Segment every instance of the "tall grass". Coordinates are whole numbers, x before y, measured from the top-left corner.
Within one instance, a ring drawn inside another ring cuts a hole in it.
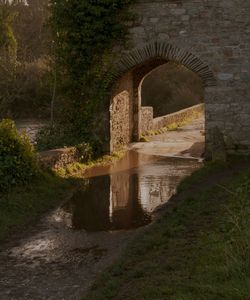
[[[250,272],[250,177],[245,177],[241,185],[234,190],[227,190],[231,198],[230,204],[227,208],[226,218],[228,225],[228,240],[224,247],[225,258],[229,274],[233,276],[233,275],[237,274],[239,276],[246,277]]]

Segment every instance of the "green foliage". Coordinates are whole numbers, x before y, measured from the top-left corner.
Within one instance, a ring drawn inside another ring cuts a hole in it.
[[[29,1],[29,5],[24,5],[24,2],[14,1],[8,4],[1,4],[0,7],[0,117],[7,118],[45,117],[49,116],[52,86],[53,79],[51,70],[52,66],[52,59],[47,55],[51,52],[48,44],[49,34],[45,34],[44,24],[48,18],[47,7],[47,0],[41,0],[36,6],[34,1]],[[48,27],[46,32],[49,32]]]
[[[37,134],[36,139],[37,145],[37,149],[40,151],[47,150],[55,148],[60,148],[68,145],[69,144],[75,144],[76,142],[75,138],[61,126],[59,126],[56,124],[49,124],[49,125],[42,127],[38,133]]]
[[[140,141],[141,142],[145,142],[143,143],[148,142],[149,142],[149,139],[147,137],[143,136],[141,136]]]
[[[154,116],[157,117],[175,112],[182,109],[195,105],[202,102],[204,97],[204,88],[201,79],[193,72],[182,65],[171,62],[159,67],[147,76],[143,82],[142,87],[142,104],[145,106],[153,106],[154,110]]]
[[[27,0],[17,4],[16,5],[12,2],[11,8],[13,12],[17,14],[13,24],[13,29],[18,46],[17,56],[18,62],[31,62],[37,60],[46,55],[50,54],[51,46],[51,35],[49,26],[47,25],[49,16],[49,12],[48,5],[49,0]],[[28,5],[23,4],[27,1]]]
[[[81,143],[83,144],[78,144],[76,147],[77,152],[78,162],[83,163],[88,162],[92,159],[93,155],[92,149],[90,145],[86,143]]]
[[[36,180],[32,181],[30,185],[24,187],[20,186],[15,187],[8,193],[1,195],[0,208],[0,240],[7,238],[13,232],[17,230],[23,229],[30,223],[35,222],[39,219],[41,215],[45,213],[49,210],[56,207],[64,199],[66,200],[72,193],[72,189],[77,186],[76,180],[62,178],[51,172],[41,174]]]
[[[168,131],[177,131],[179,126],[178,125],[175,121],[174,123],[168,125],[167,128]]]
[[[51,84],[52,80],[51,75],[51,68],[49,59],[44,57],[30,63],[24,62],[18,64],[15,70],[15,76],[9,76],[0,72],[0,117],[21,118],[31,117],[42,118],[49,116],[51,96]]]
[[[38,133],[37,132],[36,141],[37,145],[36,146],[37,150],[41,151],[58,148],[62,148],[67,146],[68,145],[75,145],[77,149],[78,153],[78,157],[82,158],[80,160],[85,162],[92,158],[93,152],[93,150],[88,143],[79,143],[75,136],[71,134],[72,133],[62,126],[55,124],[50,123],[49,125],[42,127]]]
[[[61,124],[77,138],[79,142],[86,140],[99,142],[100,135],[103,140],[108,140],[108,135],[103,125],[103,120],[107,120],[108,116],[103,112],[108,110],[109,91],[110,81],[104,74],[112,67],[113,57],[110,57],[110,51],[113,46],[123,42],[126,32],[126,21],[132,19],[127,9],[132,0],[102,0],[98,1],[86,0],[82,1],[74,0],[63,0],[59,1],[51,0],[51,7],[52,14],[51,21],[55,42],[56,64],[58,69],[61,95],[61,119]]]
[[[36,137],[37,147],[38,150],[40,151],[52,149],[59,148],[66,146],[69,144],[75,145],[77,151],[76,156],[76,160],[81,163],[85,163],[91,160],[93,156],[93,149],[88,143],[84,143],[84,142],[79,144],[74,136],[71,135],[70,132],[65,131],[65,129],[55,124],[50,124],[48,125],[43,127],[38,133]]]
[[[19,134],[16,129],[13,121],[7,119],[0,122],[0,193],[9,190],[13,186],[20,184],[26,184],[38,173],[38,168],[36,162],[36,157],[32,146],[29,141],[27,136]]]
[[[15,13],[13,13],[10,9],[8,5],[2,5],[4,4],[0,5],[0,42],[1,60],[2,62],[3,56],[8,59],[8,63],[12,63],[16,61],[16,56],[17,44],[13,31],[13,22],[15,17]]]
[[[122,23],[128,19],[127,15],[123,10],[133,1],[129,0],[102,0],[98,1],[88,0],[81,1],[75,0],[65,1],[67,0],[55,1],[51,0],[52,17],[51,22],[53,27],[58,61],[70,78],[71,82],[75,83],[79,89],[86,80],[91,69],[98,69],[94,64],[103,64],[103,54],[115,44],[113,43],[121,40],[126,32],[126,26]],[[78,81],[82,78],[82,82]]]

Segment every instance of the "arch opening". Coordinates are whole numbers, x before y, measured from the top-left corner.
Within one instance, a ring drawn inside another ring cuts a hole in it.
[[[150,141],[150,144],[136,145],[134,147],[140,147],[139,152],[158,155],[194,157],[201,158],[205,151],[205,139],[204,135],[205,131],[204,104],[204,87],[202,81],[199,76],[182,65],[177,64],[172,62],[168,62],[153,70],[144,77],[139,87],[140,102],[141,106],[140,129],[140,142]]]
[[[202,80],[199,76],[182,65],[171,62],[165,64],[153,70],[153,71],[146,75],[141,84],[141,91],[142,107],[153,107],[153,114],[154,118],[164,116],[198,104],[204,103],[204,88]]]
[[[111,152],[121,150],[131,143],[139,141],[142,134],[146,127],[151,125],[145,123],[145,115],[150,113],[143,108],[142,104],[143,90],[142,92],[143,83],[147,81],[150,76],[159,69],[163,68],[169,64],[175,64],[188,70],[200,80],[202,90],[207,87],[215,85],[215,80],[213,75],[206,64],[192,54],[177,48],[169,44],[155,42],[147,45],[143,48],[134,50],[121,59],[112,75],[115,81],[113,87],[110,108],[110,148]],[[146,122],[152,122],[148,117]]]

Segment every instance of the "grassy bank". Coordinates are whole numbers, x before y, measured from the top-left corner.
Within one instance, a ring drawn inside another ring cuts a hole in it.
[[[0,240],[5,238],[14,231],[24,229],[26,225],[36,220],[44,213],[50,209],[53,208],[68,197],[72,191],[73,187],[76,186],[76,180],[64,179],[52,173],[48,172],[41,175],[41,176],[25,187],[16,187],[9,193],[0,195]]]
[[[142,299],[157,300],[163,299],[180,300],[225,299],[230,300],[249,299],[250,291],[250,167],[249,160],[242,162],[237,162],[227,165],[209,165],[192,176],[181,184],[178,194],[172,200],[161,218],[142,233],[130,244],[123,256],[117,263],[100,276],[91,289],[90,293],[84,299],[94,299],[98,300],[105,299],[134,299],[138,300]]]
[[[124,156],[124,152],[119,152],[112,155],[106,155],[86,163],[76,163],[60,169],[55,172],[45,172],[29,185],[21,187],[17,187],[12,190],[11,193],[0,195],[0,240],[5,238],[14,231],[23,229],[25,226],[38,219],[42,214],[55,207],[71,195],[72,191],[78,184],[83,176],[84,171],[90,168],[98,166],[106,166],[111,164],[122,158]]]
[[[77,178],[82,178],[84,174],[85,171],[94,167],[102,167],[109,166],[113,164],[124,157],[126,153],[125,151],[121,151],[119,152],[115,152],[110,155],[104,155],[100,157],[96,158],[84,163],[76,162],[72,164],[69,164],[65,167],[57,169],[56,172],[59,176],[66,178],[72,177]]]

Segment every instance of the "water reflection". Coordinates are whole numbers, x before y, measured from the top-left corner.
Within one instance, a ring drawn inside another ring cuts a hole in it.
[[[143,208],[138,200],[138,174],[130,174],[122,173],[115,175],[109,175],[97,177],[89,179],[86,188],[82,189],[75,193],[70,202],[65,205],[64,209],[72,214],[71,225],[74,229],[84,229],[88,231],[92,231],[113,230],[134,228],[145,225],[151,221],[151,217]]]
[[[75,229],[84,229],[88,231],[118,230],[136,228],[147,224],[151,222],[151,212],[158,206],[168,201],[171,196],[175,193],[176,187],[180,180],[185,176],[189,175],[194,169],[198,168],[198,163],[193,161],[185,160],[164,159],[159,161],[128,170],[87,179],[85,187],[77,191],[69,202],[64,205],[63,209],[70,218],[70,226]]]

